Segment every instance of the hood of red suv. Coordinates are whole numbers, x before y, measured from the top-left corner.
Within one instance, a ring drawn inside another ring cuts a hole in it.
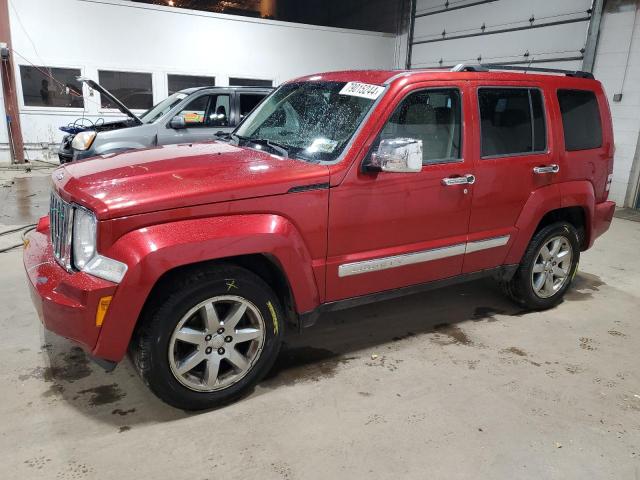
[[[106,219],[190,206],[274,195],[286,194],[291,188],[329,182],[329,169],[325,166],[281,157],[264,152],[217,142],[168,146],[98,157],[89,160],[70,163],[56,170],[52,176],[55,187],[65,200],[78,203],[93,210],[99,219]]]

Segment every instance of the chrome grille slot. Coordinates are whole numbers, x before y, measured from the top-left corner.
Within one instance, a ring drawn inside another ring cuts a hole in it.
[[[49,211],[51,240],[54,256],[58,263],[66,269],[71,271],[71,245],[73,222],[73,207],[69,203],[64,201],[59,195],[52,191],[50,201],[50,213]]]

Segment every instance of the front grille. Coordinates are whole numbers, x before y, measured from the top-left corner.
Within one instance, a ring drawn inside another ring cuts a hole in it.
[[[60,265],[66,269],[71,271],[71,248],[73,221],[73,208],[70,203],[66,202],[54,191],[52,191],[50,202],[50,214],[49,212],[50,224],[51,240],[54,256]]]

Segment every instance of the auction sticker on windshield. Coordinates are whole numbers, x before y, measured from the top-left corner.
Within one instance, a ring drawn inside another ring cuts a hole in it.
[[[376,85],[369,84],[357,82],[349,82],[338,92],[343,95],[347,95],[354,96],[371,99],[377,99],[384,90],[384,87]]]

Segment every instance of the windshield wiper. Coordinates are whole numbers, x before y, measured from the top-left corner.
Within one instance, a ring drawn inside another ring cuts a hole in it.
[[[287,148],[283,145],[272,141],[268,139],[258,139],[242,137],[237,137],[242,140],[246,140],[248,142],[260,145],[265,145],[285,157],[289,157],[289,152]]]

